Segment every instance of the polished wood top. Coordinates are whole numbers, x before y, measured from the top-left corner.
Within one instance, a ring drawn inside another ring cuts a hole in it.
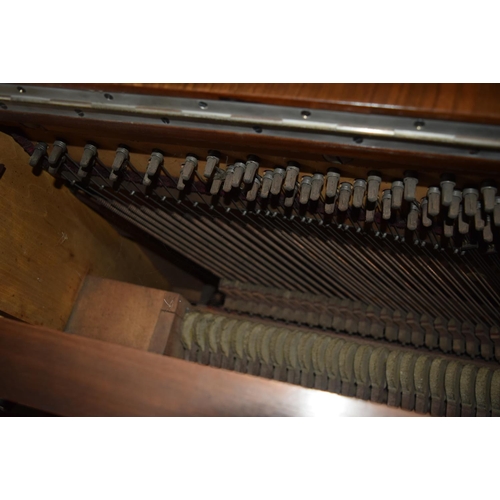
[[[6,319],[0,319],[0,398],[58,415],[69,416],[420,416],[411,412],[315,390],[210,367],[96,340],[29,325]]]

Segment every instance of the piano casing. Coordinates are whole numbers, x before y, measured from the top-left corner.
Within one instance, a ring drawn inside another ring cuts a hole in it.
[[[0,202],[4,213],[0,303],[0,396],[12,413],[13,404],[61,415],[243,415],[320,414],[303,401],[320,397],[330,413],[455,416],[500,416],[500,192],[500,85],[195,84],[57,85],[0,84]],[[89,396],[77,403],[57,381],[62,377]],[[338,410],[337,401],[354,405],[350,411]],[[85,368],[95,361],[99,376]],[[32,374],[14,382],[16,372]],[[19,339],[31,346],[24,355]],[[37,358],[35,346],[49,358]],[[35,380],[46,380],[41,391]],[[76,360],[73,369],[64,359]]]

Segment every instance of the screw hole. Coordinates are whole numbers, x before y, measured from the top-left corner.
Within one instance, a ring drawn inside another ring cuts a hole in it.
[[[163,123],[168,124],[170,123],[170,120],[168,118],[164,117],[162,118],[161,119],[161,120]]]
[[[3,109],[7,109],[7,107],[4,103],[0,103],[0,108]]]
[[[253,129],[256,133],[262,133],[263,130],[262,127],[258,126],[254,126]]]
[[[113,100],[113,95],[109,94],[110,93],[105,93],[104,96],[107,100]]]
[[[359,136],[355,136],[354,138],[353,136],[353,141],[358,144],[361,144],[363,142],[363,138]]]
[[[75,112],[78,116],[83,117],[84,115],[84,113],[79,109],[75,109]]]
[[[26,91],[23,87],[19,86],[18,85],[17,89],[19,93],[25,93]]]
[[[481,152],[480,151],[479,149],[474,149],[470,150],[469,154],[472,155],[477,155]]]
[[[422,130],[424,128],[425,124],[426,123],[422,120],[418,120],[414,122],[414,125],[417,130]]]
[[[208,108],[208,104],[206,102],[200,101],[198,104],[201,110],[202,108],[203,110]]]
[[[306,119],[311,116],[311,112],[304,110],[302,112],[301,110],[301,115],[303,119]]]

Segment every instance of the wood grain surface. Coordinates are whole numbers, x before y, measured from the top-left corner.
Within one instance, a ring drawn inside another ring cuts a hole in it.
[[[0,311],[29,323],[63,329],[66,324],[82,281],[88,273],[103,277],[164,289],[170,288],[168,282],[155,268],[137,244],[121,236],[102,218],[74,197],[67,188],[61,189],[54,186],[54,178],[44,171],[36,178],[28,164],[29,157],[11,137],[0,133],[0,163],[4,163],[6,170],[0,181],[0,212],[2,220],[0,227]]]
[[[453,83],[443,84],[435,83],[425,84],[371,83],[367,84],[351,83],[334,84],[328,83],[303,84],[299,83],[260,83],[254,84],[236,83],[212,83],[178,84],[159,83],[149,84],[131,83],[129,84],[79,84],[63,85],[68,87],[112,91],[133,92],[210,99],[230,99],[242,101],[324,109],[412,116],[423,118],[436,118],[485,123],[500,123],[500,84],[469,84]]]
[[[160,354],[166,353],[168,341],[180,338],[180,331],[175,331],[180,325],[188,304],[185,298],[176,293],[91,276],[87,276],[77,298],[65,331],[70,333]]]
[[[400,149],[392,149],[383,144],[373,145],[350,143],[342,144],[276,136],[256,133],[251,129],[246,133],[164,125],[160,120],[155,124],[138,125],[126,122],[115,122],[84,117],[64,117],[45,115],[34,113],[18,113],[7,110],[0,113],[0,130],[16,133],[34,142],[43,141],[52,144],[56,139],[64,140],[67,144],[81,148],[88,142],[94,143],[101,149],[115,150],[119,144],[127,144],[132,152],[145,154],[155,148],[159,148],[167,154],[178,155],[182,158],[189,153],[201,152],[199,157],[204,158],[209,150],[215,149],[220,151],[224,157],[233,155],[239,159],[245,159],[249,153],[263,158],[281,157],[282,161],[293,160],[303,163],[322,162],[325,170],[332,165],[325,160],[325,155],[332,157],[340,156],[367,165],[373,162],[373,169],[377,169],[379,165],[395,166],[401,170],[412,168],[433,174],[449,171],[467,174],[472,171],[478,175],[499,176],[498,161],[490,159],[484,155],[466,150],[466,154],[457,155],[439,154],[423,148],[417,151],[407,151]],[[13,122],[18,125],[13,128]]]
[[[432,172],[436,167],[466,174],[472,170],[480,176],[483,172],[498,176],[498,162],[490,159],[480,151],[464,150],[464,155],[438,154],[426,148],[415,151],[407,151],[383,144],[373,145],[366,141],[362,144],[350,143],[334,144],[327,142],[279,137],[264,133],[256,133],[251,129],[246,133],[178,127],[160,122],[140,126],[128,123],[107,122],[86,117],[61,117],[31,113],[16,113],[6,109],[0,113],[0,124],[6,130],[13,130],[34,141],[44,140],[51,143],[56,139],[63,139],[69,144],[82,146],[89,141],[97,143],[101,149],[115,149],[119,143],[128,143],[134,152],[145,152],[155,147],[177,154],[177,150],[182,149],[184,155],[196,149],[217,149],[224,153],[232,151],[243,157],[249,153],[261,156],[281,156],[301,162],[322,159],[323,155],[348,157],[363,161],[404,165]],[[500,124],[500,84],[204,84],[145,84],[131,83],[127,84],[43,84],[50,86],[114,92],[129,92],[187,97],[195,99],[220,99],[292,106],[303,108],[337,110],[407,116],[413,120],[435,118],[493,124]]]
[[[346,397],[210,367],[96,340],[24,324],[6,319],[0,319],[0,398],[58,415],[69,416],[418,416],[413,413]]]

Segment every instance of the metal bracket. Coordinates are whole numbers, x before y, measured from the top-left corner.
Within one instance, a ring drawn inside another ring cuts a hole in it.
[[[306,110],[299,108],[228,101],[198,100],[183,98],[45,87],[32,85],[0,84],[0,121],[4,111],[43,114],[77,118],[82,117],[101,120],[163,126],[185,127],[229,132],[262,134],[266,136],[306,140],[333,144],[354,146],[360,149],[380,148],[436,154],[479,157],[490,160],[500,160],[500,126],[436,120],[424,120],[420,117],[406,117],[319,110]]]

